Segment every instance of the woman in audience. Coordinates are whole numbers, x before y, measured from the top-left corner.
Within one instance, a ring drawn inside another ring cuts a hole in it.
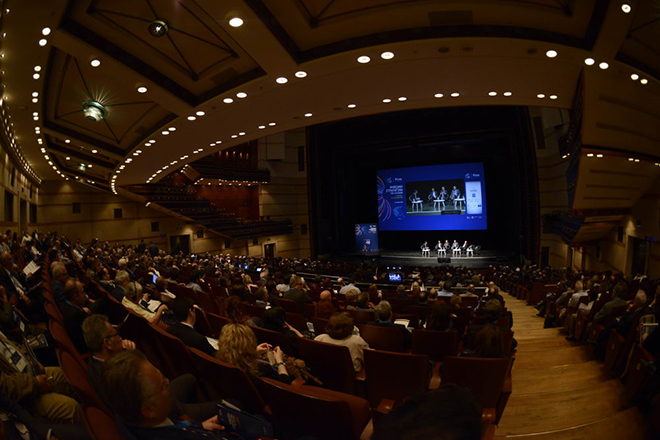
[[[373,305],[369,301],[370,298],[368,292],[364,291],[357,294],[356,306],[349,305],[345,308],[348,310],[369,311],[373,311]],[[347,298],[349,296],[347,293]]]
[[[433,306],[426,325],[426,330],[437,331],[447,331],[451,330],[452,325],[451,318],[451,307],[444,302],[440,301],[436,301]]]
[[[157,324],[160,320],[163,312],[168,309],[166,305],[162,304],[155,312],[150,310],[146,305],[141,304],[141,300],[148,301],[148,294],[142,295],[142,286],[136,282],[129,282],[125,290],[125,294],[122,303],[126,308],[145,318],[152,324]]]
[[[255,334],[248,326],[241,324],[227,324],[222,327],[218,342],[218,349],[216,356],[219,360],[234,365],[254,377],[266,377],[289,384],[293,381],[287,372],[284,361],[284,354],[278,346],[274,348],[266,343],[258,344]],[[268,362],[261,359],[271,350],[276,364],[272,365]]]
[[[317,341],[348,347],[352,358],[354,368],[356,372],[362,371],[363,365],[363,350],[369,348],[368,344],[359,336],[353,334],[353,320],[348,313],[342,312],[332,315],[325,329],[327,333],[319,335],[314,339]]]
[[[450,306],[452,309],[453,310],[460,309],[461,307],[462,299],[460,295],[455,295],[451,297],[450,302]]]
[[[473,347],[471,351],[465,352],[461,355],[465,356],[487,358],[499,358],[504,357],[502,346],[502,342],[501,331],[498,326],[490,324],[486,326],[476,334]]]
[[[241,303],[242,303],[241,299],[237,296],[232,295],[224,301],[224,305],[223,316],[230,319],[233,323],[240,324],[252,324],[250,317],[249,317],[243,313]]]

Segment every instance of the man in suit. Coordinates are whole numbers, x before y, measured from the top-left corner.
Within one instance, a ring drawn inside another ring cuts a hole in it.
[[[82,328],[83,323],[87,317],[91,312],[85,306],[87,298],[82,283],[74,279],[71,279],[66,283],[64,292],[65,300],[60,306],[60,310],[62,314],[64,322],[64,326],[69,336],[77,350],[81,353],[86,353],[88,349],[85,343]]]
[[[411,346],[411,333],[407,330],[405,326],[399,324],[395,324],[391,322],[392,309],[390,303],[387,301],[381,301],[375,308],[375,314],[377,321],[368,323],[369,325],[373,325],[385,327],[397,327],[401,329],[403,337],[404,345],[404,350],[409,350]]]
[[[65,285],[69,278],[68,273],[64,264],[59,262],[52,268],[52,277],[53,281],[51,287],[53,296],[57,304],[59,305],[65,301],[64,293]]]
[[[123,270],[117,272],[115,279],[115,288],[110,293],[116,300],[121,302],[124,299],[126,287],[130,281],[129,273]]]
[[[211,356],[215,356],[216,350],[211,346],[206,337],[199,333],[194,327],[196,319],[196,309],[192,299],[179,295],[177,298],[169,303],[169,307],[172,311],[178,322],[168,327],[167,332],[178,338],[188,346],[195,348]]]
[[[312,299],[309,296],[303,289],[304,284],[303,279],[297,276],[293,276],[291,280],[291,289],[284,294],[283,299],[291,300],[297,303],[299,312],[304,313],[306,303],[313,303]]]
[[[171,384],[165,376],[146,359],[145,355],[136,350],[120,352],[104,362],[103,369],[104,388],[108,390],[106,398],[109,407],[138,439],[151,439],[204,440],[224,438],[216,433],[224,430],[223,426],[218,423],[218,414],[200,423],[187,422],[171,417],[173,401],[171,391]]]
[[[625,297],[627,293],[627,289],[624,284],[617,284],[613,290],[613,294],[614,298],[610,301],[604,304],[601,310],[594,316],[593,323],[597,324],[602,323],[605,319],[611,315],[614,309],[621,306],[626,304]]]
[[[446,201],[448,197],[448,193],[444,186],[442,186],[441,189],[439,196],[441,200],[442,200]]]

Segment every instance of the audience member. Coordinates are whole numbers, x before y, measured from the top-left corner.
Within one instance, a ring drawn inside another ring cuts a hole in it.
[[[341,312],[331,316],[325,329],[327,333],[319,335],[314,339],[317,341],[348,347],[352,358],[354,368],[356,372],[362,371],[363,365],[363,350],[369,348],[368,344],[360,336],[353,334],[354,325],[353,320],[347,312]]]
[[[82,283],[75,279],[71,279],[66,282],[64,293],[65,302],[60,305],[60,310],[63,317],[64,326],[71,340],[79,353],[86,353],[88,349],[85,343],[82,328],[83,322],[91,312],[85,305],[87,298]]]
[[[409,350],[411,346],[411,334],[404,325],[396,324],[391,322],[392,312],[391,304],[387,301],[381,301],[375,308],[375,313],[376,321],[367,324],[385,327],[393,327],[400,328],[402,331],[404,346],[404,350]]]
[[[216,351],[211,345],[205,336],[198,332],[194,327],[196,320],[197,308],[194,304],[193,300],[187,297],[181,295],[169,303],[170,308],[178,322],[172,325],[167,328],[167,332],[183,341],[187,346],[195,348],[213,357]]]
[[[155,312],[151,310],[145,305],[148,295],[142,295],[142,287],[139,283],[132,281],[127,286],[122,304],[128,309],[148,320],[152,324],[156,324],[159,322],[164,311],[169,309],[167,306],[163,304],[159,305]]]
[[[433,306],[426,325],[426,330],[435,331],[446,331],[450,330],[452,326],[451,317],[451,307],[443,301],[436,301]]]

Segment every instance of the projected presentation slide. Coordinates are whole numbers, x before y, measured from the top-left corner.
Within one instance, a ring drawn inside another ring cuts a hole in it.
[[[466,163],[404,168],[377,171],[377,185],[379,229],[383,231],[422,230],[487,230],[487,223],[485,193],[485,182],[482,163]]]
[[[356,252],[366,254],[374,253],[378,251],[378,229],[376,224],[355,224],[355,246]]]

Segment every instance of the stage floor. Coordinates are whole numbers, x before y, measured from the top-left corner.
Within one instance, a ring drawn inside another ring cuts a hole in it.
[[[368,259],[378,260],[381,266],[439,266],[443,265],[452,266],[463,266],[473,268],[486,268],[490,265],[509,263],[513,256],[505,253],[496,251],[482,250],[474,256],[451,257],[451,252],[441,258],[448,258],[450,262],[439,263],[437,253],[431,250],[431,257],[425,257],[421,255],[421,251],[393,251],[381,250],[376,254],[346,254],[346,256],[350,256],[361,260]]]

